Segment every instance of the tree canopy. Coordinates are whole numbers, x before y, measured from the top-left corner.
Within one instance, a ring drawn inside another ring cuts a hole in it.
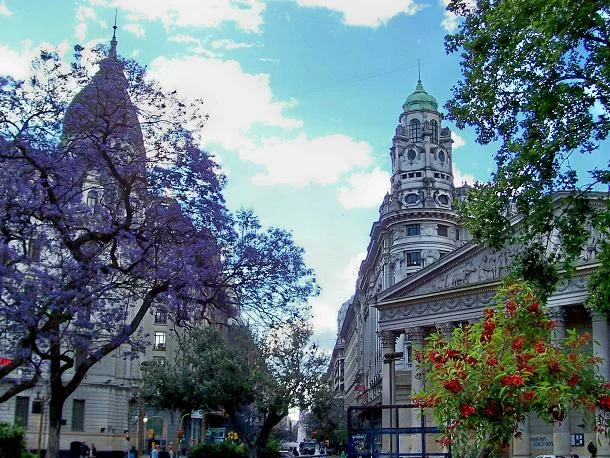
[[[263,229],[251,210],[230,214],[221,195],[225,179],[211,155],[202,150],[198,143],[207,118],[199,101],[188,103],[151,80],[136,62],[118,57],[114,38],[109,49],[97,48],[85,58],[82,47],[75,46],[75,60],[69,64],[55,53],[43,51],[33,62],[31,75],[24,81],[0,76],[0,332],[3,351],[13,362],[0,368],[0,378],[25,369],[0,396],[0,402],[41,382],[50,384],[50,456],[57,452],[63,402],[77,388],[91,367],[114,350],[122,357],[135,357],[145,349],[146,337],[141,327],[144,316],[154,310],[162,310],[177,326],[214,319],[214,313],[245,318],[254,325],[270,327],[308,315],[307,299],[318,291],[312,271],[304,265],[303,250],[295,244],[290,233],[278,228]]]
[[[230,326],[226,334],[209,326],[193,329],[181,339],[180,352],[175,361],[169,364],[155,364],[147,371],[143,385],[144,397],[149,404],[159,407],[189,411],[200,408],[210,410],[221,408],[225,411],[243,443],[247,445],[251,457],[255,457],[265,446],[274,426],[287,416],[290,408],[305,409],[312,404],[322,382],[328,360],[309,341],[313,331],[304,323],[294,323],[262,337],[256,337],[244,326]]]
[[[610,130],[610,6],[607,1],[533,0],[451,0],[447,9],[462,18],[456,32],[446,37],[446,51],[460,53],[462,77],[453,89],[453,99],[446,104],[450,117],[460,129],[469,124],[476,129],[478,143],[499,146],[496,156],[497,168],[490,183],[478,183],[468,195],[462,210],[466,224],[475,238],[497,248],[507,241],[517,241],[528,246],[517,269],[527,280],[537,281],[539,291],[545,295],[552,291],[561,269],[571,270],[593,229],[607,237],[608,203],[593,206],[585,193],[592,190],[606,191],[610,178],[607,136]],[[587,172],[576,170],[583,155],[599,157],[598,165]],[[607,288],[593,282],[593,295],[605,295],[595,302],[600,305],[609,298]],[[523,217],[517,238],[510,223],[517,212]],[[608,257],[608,242],[600,242],[596,251],[602,261]],[[566,192],[561,205],[557,207],[554,197],[557,190]],[[604,261],[602,277],[608,278],[609,265]]]

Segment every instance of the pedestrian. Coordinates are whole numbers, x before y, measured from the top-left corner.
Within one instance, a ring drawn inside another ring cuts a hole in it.
[[[128,458],[136,458],[137,454],[136,448],[135,445],[132,445],[128,453]]]
[[[161,450],[158,453],[158,458],[170,458],[170,453],[167,451],[165,446],[163,446]]]
[[[80,449],[80,456],[84,458],[89,458],[90,449],[89,448],[86,443],[86,442],[83,441],[81,444]]]
[[[152,446],[151,454],[151,458],[159,458],[159,446],[153,443]]]
[[[344,450],[342,450],[340,456],[340,458],[347,458],[346,454]]]
[[[97,454],[97,451],[94,443],[91,444],[90,453],[90,457],[92,458],[96,458]]]

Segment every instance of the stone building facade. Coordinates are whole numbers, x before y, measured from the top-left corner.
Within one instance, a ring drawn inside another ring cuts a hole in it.
[[[436,101],[419,83],[403,106],[390,150],[392,168],[391,189],[381,204],[379,219],[373,224],[366,258],[361,264],[354,297],[347,312],[348,316],[338,334],[345,348],[345,406],[409,403],[412,393],[422,389],[425,379],[412,357],[413,350],[422,348],[426,336],[434,329],[449,334],[456,324],[480,319],[517,252],[515,247],[507,246],[497,253],[476,244],[461,225],[453,204],[469,190],[467,185],[457,188],[453,185],[451,135],[449,129],[443,127]],[[550,312],[559,324],[555,337],[562,340],[567,329],[589,330],[598,344],[594,346],[594,353],[603,359],[601,374],[610,381],[608,325],[606,321],[585,309],[584,302],[587,295],[587,278],[596,267],[597,237],[593,233],[572,278],[561,282],[548,302]],[[585,425],[581,413],[571,412],[563,423],[553,426],[534,418],[528,419],[523,438],[511,444],[510,456],[533,456],[544,454],[567,456],[571,453],[586,455],[587,441],[596,439],[590,425]],[[607,194],[591,194],[591,205],[603,207]],[[400,452],[418,452],[417,447],[406,442]],[[599,456],[610,455],[608,447],[600,447]],[[379,426],[389,426],[388,418],[379,418]],[[555,198],[558,205],[563,196],[560,192]],[[408,424],[417,419],[400,419]]]

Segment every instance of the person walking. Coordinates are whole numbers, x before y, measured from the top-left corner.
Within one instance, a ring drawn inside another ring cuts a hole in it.
[[[158,453],[158,458],[170,458],[170,453],[167,451],[165,446],[163,446],[161,450]]]
[[[97,451],[94,443],[92,443],[90,449],[90,457],[92,458],[96,458],[97,454]]]

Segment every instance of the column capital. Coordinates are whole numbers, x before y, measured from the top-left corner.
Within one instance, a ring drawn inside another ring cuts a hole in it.
[[[382,343],[383,348],[384,347],[394,347],[398,336],[398,332],[391,330],[382,330],[384,331],[380,331],[377,333]]]
[[[606,321],[606,317],[602,314],[593,309],[588,309],[592,322],[595,322]]]
[[[439,333],[441,333],[444,338],[447,339],[451,338],[451,336],[452,332],[455,327],[455,323],[453,322],[439,322],[434,324]]]
[[[415,341],[422,341],[425,335],[425,328],[420,326],[415,326],[417,327],[406,328],[405,330],[405,334],[406,340]]]
[[[563,306],[557,306],[548,309],[547,312],[548,317],[553,320],[557,321],[559,323],[564,323],[566,320],[566,312]]]

